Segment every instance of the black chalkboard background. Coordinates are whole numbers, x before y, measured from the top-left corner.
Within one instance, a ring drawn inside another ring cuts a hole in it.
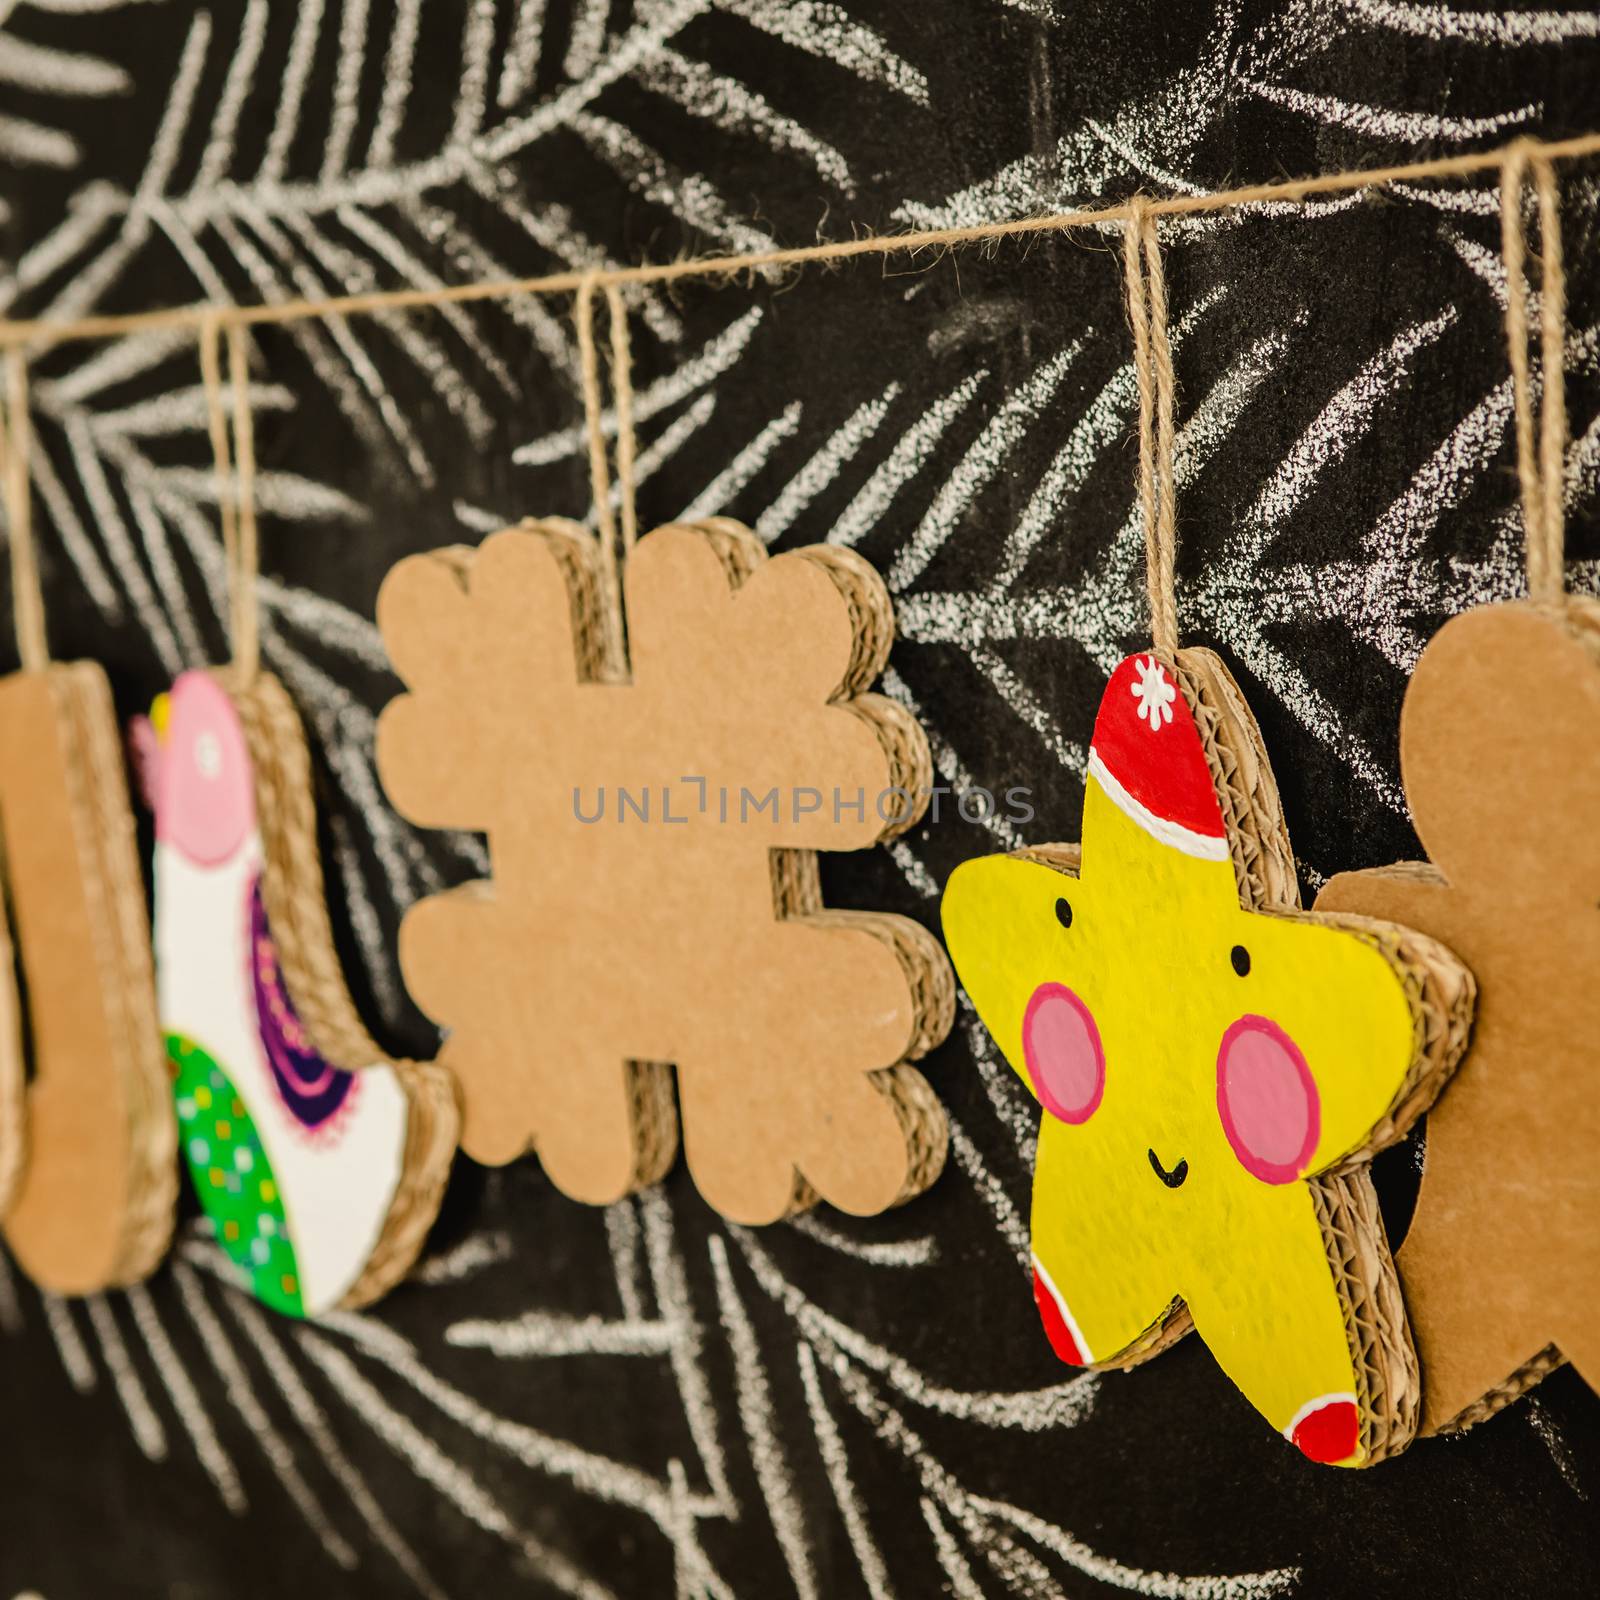
[[[1067,1385],[1040,1333],[1023,1269],[1033,1107],[966,1013],[927,1067],[955,1122],[951,1163],[931,1194],[869,1223],[828,1213],[751,1235],[722,1224],[678,1168],[660,1189],[602,1215],[557,1196],[532,1160],[489,1173],[462,1162],[421,1276],[369,1315],[306,1331],[255,1313],[218,1279],[194,1218],[148,1290],[67,1306],[0,1274],[0,1595],[581,1595],[1572,1595],[1600,1592],[1600,1401],[1568,1370],[1479,1430],[1352,1476],[1311,1467],[1264,1429],[1194,1338],[1140,1371]],[[502,0],[194,5],[36,0],[0,9],[0,296],[15,315],[140,308],[223,294],[242,300],[786,243],[1306,173],[1600,128],[1600,15],[1374,1],[1165,5],[1143,0]],[[1144,637],[1117,241],[1087,235],[636,299],[644,523],[699,507],[764,523],[780,547],[846,530],[891,579],[901,619],[890,690],[921,708],[946,779],[1035,791],[1028,841],[1076,837],[1082,752],[1107,665]],[[1216,217],[1166,229],[1181,394],[1181,620],[1233,666],[1265,729],[1306,882],[1416,851],[1398,792],[1395,721],[1408,667],[1444,615],[1520,586],[1493,181]],[[470,872],[458,842],[412,834],[384,812],[370,776],[370,715],[394,692],[367,622],[381,575],[401,554],[587,505],[568,307],[523,303],[260,336],[258,411],[270,659],[302,706],[319,756],[331,893],[356,992],[388,1046],[427,1056],[436,1037],[401,992],[390,952],[401,906]],[[220,653],[215,535],[193,346],[150,336],[38,359],[36,492],[54,647],[104,660],[130,714],[182,664]],[[1595,588],[1600,339],[1594,165],[1565,174],[1571,298],[1571,581]],[[935,917],[937,887],[958,860],[1011,842],[947,813],[897,851],[824,863],[830,900]],[[1380,1162],[1382,1196],[1398,1238],[1415,1191],[1416,1142]]]

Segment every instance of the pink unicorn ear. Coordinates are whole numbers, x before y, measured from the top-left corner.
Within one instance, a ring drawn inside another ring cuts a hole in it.
[[[131,720],[127,741],[130,760],[141,795],[147,808],[154,814],[158,812],[161,792],[161,780],[164,758],[161,739],[150,717],[139,715]]]

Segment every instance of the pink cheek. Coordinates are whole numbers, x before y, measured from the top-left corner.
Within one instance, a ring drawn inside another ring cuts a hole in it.
[[[1217,1060],[1217,1107],[1224,1131],[1238,1160],[1250,1174],[1268,1184],[1284,1184],[1302,1176],[1320,1137],[1320,1100],[1314,1079],[1299,1048],[1285,1031],[1265,1017],[1247,1015],[1234,1022],[1223,1036]]]
[[[1105,1081],[1104,1055],[1098,1029],[1088,1008],[1069,988],[1054,982],[1041,985],[1031,996],[1025,1012],[1022,1035],[1026,1069],[1044,1108],[1067,1123],[1082,1124],[1100,1105]]]

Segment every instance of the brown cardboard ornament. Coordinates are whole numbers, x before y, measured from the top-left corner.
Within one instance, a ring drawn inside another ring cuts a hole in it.
[[[76,1295],[136,1282],[153,1270],[170,1241],[176,1195],[176,1134],[156,1012],[148,920],[117,723],[105,675],[94,663],[78,662],[19,672],[0,681],[0,815],[3,819],[6,893],[25,990],[32,1073],[26,1092],[27,1154],[20,1185],[4,1217],[4,1233],[20,1265],[41,1288]]]
[[[0,914],[0,1218],[4,1217],[21,1180],[26,1149],[26,1069],[21,1002],[17,981],[16,955],[7,918]],[[0,907],[4,904],[3,862],[0,862]]]
[[[1600,1169],[1600,1103],[1591,1069],[1600,1025],[1600,853],[1594,825],[1600,814],[1600,604],[1570,597],[1547,605],[1522,603],[1485,606],[1454,618],[1428,643],[1408,687],[1402,715],[1401,762],[1413,820],[1430,860],[1338,875],[1321,891],[1317,908],[1401,920],[1447,943],[1471,966],[1480,987],[1473,1047],[1428,1121],[1424,1173],[1415,1215],[1397,1259],[1422,1364],[1424,1432],[1460,1429],[1492,1415],[1566,1359],[1600,1388],[1600,1342],[1592,1309],[1600,1292]]]
[[[821,1198],[856,1214],[873,1214],[924,1189],[942,1168],[947,1132],[940,1105],[912,1061],[945,1036],[953,1013],[953,980],[936,940],[907,918],[822,908],[816,851],[864,848],[909,826],[921,812],[931,771],[924,733],[901,707],[863,691],[887,660],[893,618],[882,580],[852,551],[819,545],[769,559],[761,541],[736,522],[664,526],[638,542],[626,566],[629,674],[604,615],[605,573],[595,540],[571,522],[528,523],[493,536],[477,550],[448,549],[400,562],[379,593],[378,619],[395,668],[411,689],[382,714],[378,768],[391,801],[416,824],[487,832],[494,876],[420,902],[402,924],[399,959],[412,996],[448,1032],[440,1059],[458,1075],[464,1098],[463,1148],[476,1159],[501,1164],[535,1148],[556,1186],[576,1199],[603,1204],[660,1178],[673,1161],[677,1128],[669,1067],[675,1067],[688,1166],[708,1202],[737,1221],[767,1223]]]

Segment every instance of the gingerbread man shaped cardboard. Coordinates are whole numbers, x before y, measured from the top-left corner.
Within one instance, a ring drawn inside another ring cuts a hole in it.
[[[1317,908],[1401,919],[1445,941],[1470,964],[1481,993],[1472,1049],[1428,1122],[1424,1174],[1413,1221],[1398,1258],[1422,1364],[1425,1431],[1463,1429],[1514,1399],[1565,1358],[1594,1386],[1600,1386],[1600,1329],[1593,1314],[1600,1291],[1600,1103],[1594,1063],[1600,1032],[1600,630],[1600,604],[1571,597],[1554,609],[1521,602],[1477,608],[1449,621],[1424,650],[1408,688],[1402,713],[1401,762],[1413,820],[1430,860],[1338,875],[1319,894]]]

